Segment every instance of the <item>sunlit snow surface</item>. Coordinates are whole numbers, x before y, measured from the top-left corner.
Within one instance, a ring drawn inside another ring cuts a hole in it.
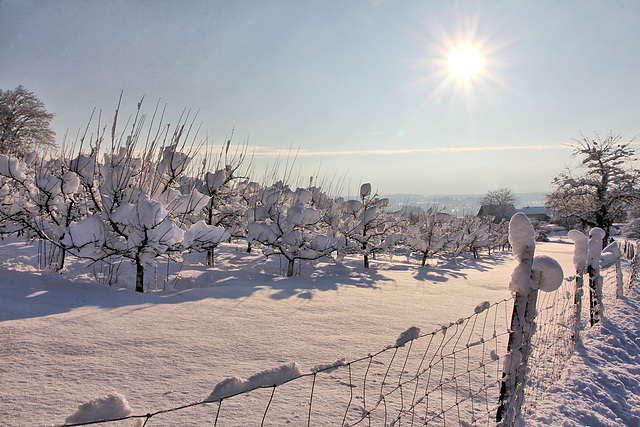
[[[206,268],[204,254],[186,255],[184,267],[170,263],[168,282],[166,262],[147,275],[152,293],[138,294],[132,291],[135,270],[125,262],[118,273],[117,287],[95,283],[93,269],[69,258],[64,274],[37,271],[37,247],[6,238],[0,245],[0,378],[0,418],[5,426],[61,424],[83,404],[114,395],[122,396],[136,415],[207,399],[216,385],[231,377],[251,379],[255,374],[293,363],[303,373],[362,357],[396,343],[402,333],[415,325],[424,333],[473,313],[486,301],[497,301],[510,296],[508,286],[515,263],[510,252],[500,252],[475,260],[462,255],[456,264],[436,259],[428,268],[420,268],[416,259],[381,257],[367,270],[361,268],[362,259],[347,259],[344,264],[323,263],[303,266],[299,277],[285,278],[280,274],[285,266],[274,259],[266,262],[258,250],[247,255],[242,244],[224,244],[216,253],[216,267]],[[569,419],[570,425],[638,425],[639,330],[637,291],[605,314],[604,326],[587,333],[567,374],[538,408],[537,423],[557,425]],[[538,244],[535,253],[553,256],[567,273],[573,271],[572,243]],[[215,408],[208,405],[164,421],[180,425],[211,424]],[[279,403],[296,405],[281,394]],[[291,418],[288,422],[296,426],[306,420]],[[162,420],[150,419],[149,425],[164,425]],[[220,425],[235,425],[230,418]]]

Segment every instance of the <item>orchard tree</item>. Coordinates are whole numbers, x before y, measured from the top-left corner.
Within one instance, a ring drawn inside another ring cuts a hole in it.
[[[250,209],[247,216],[253,220],[248,223],[248,240],[258,242],[264,246],[263,253],[268,257],[274,255],[283,256],[287,262],[287,278],[294,275],[295,260],[315,260],[329,256],[336,248],[338,241],[332,234],[330,230],[324,229],[322,221],[323,213],[310,205],[313,195],[310,190],[299,188],[294,191],[280,182],[261,191],[261,205]]]
[[[441,211],[434,212],[430,209],[429,211],[422,213],[420,220],[417,224],[408,227],[409,236],[407,241],[410,251],[419,253],[421,257],[421,266],[425,266],[427,259],[431,256],[443,251],[447,243],[449,238],[445,224],[453,221],[453,217],[449,214]]]
[[[576,220],[585,228],[599,227],[605,231],[607,242],[613,223],[627,219],[625,207],[640,201],[639,180],[639,172],[634,166],[636,150],[630,147],[630,143],[621,143],[622,136],[610,133],[603,138],[596,134],[595,140],[583,136],[572,145],[573,156],[581,158],[579,166],[573,169],[569,168],[557,176],[552,183],[554,190],[547,196],[546,205],[554,214],[569,221]]]
[[[388,235],[399,230],[394,229],[394,225],[398,222],[401,212],[390,213],[385,211],[390,201],[386,198],[379,199],[377,193],[371,195],[371,183],[364,183],[360,189],[360,200],[349,200],[341,202],[342,219],[338,225],[338,234],[342,235],[345,241],[343,246],[339,251],[339,257],[352,253],[359,253],[363,255],[364,268],[369,268],[369,257],[386,250],[385,240]]]
[[[245,209],[237,204],[240,200],[233,182],[241,177],[238,172],[246,157],[247,144],[243,145],[229,155],[231,139],[227,139],[216,159],[208,149],[205,154],[199,178],[198,190],[210,198],[203,211],[206,225],[221,226],[231,230],[239,231],[238,227],[240,215]],[[207,249],[206,265],[214,266],[214,247]],[[215,170],[212,173],[209,169]]]
[[[55,147],[55,134],[50,127],[50,123],[55,115],[46,111],[43,102],[20,84],[16,89],[4,91],[0,89],[0,153],[20,158],[35,150],[45,151],[50,148]]]

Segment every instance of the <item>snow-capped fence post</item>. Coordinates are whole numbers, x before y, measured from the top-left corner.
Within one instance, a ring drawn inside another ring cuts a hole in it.
[[[595,227],[590,232],[590,236],[588,246],[587,272],[589,276],[590,304],[590,324],[593,326],[600,321],[602,313],[602,301],[603,297],[602,290],[603,280],[600,274],[600,262],[603,240],[606,233],[600,228]]]
[[[537,299],[537,290],[531,290],[531,280],[535,247],[534,231],[527,217],[523,213],[518,213],[511,218],[509,226],[509,241],[513,249],[513,253],[518,263],[512,274],[509,288],[515,295],[507,352],[504,364],[502,382],[496,420],[501,425],[508,426],[513,425],[520,414],[524,377],[526,373],[526,359],[525,354],[528,350],[531,329],[524,324],[530,322],[535,312],[535,303]],[[532,308],[529,304],[533,301]]]
[[[588,236],[577,230],[570,230],[567,237],[574,242],[574,248],[573,263],[576,270],[575,282],[574,305],[574,329],[572,337],[572,342],[574,349],[580,337],[582,305],[584,278],[584,274],[587,265],[588,249]]]
[[[524,402],[524,391],[527,379],[528,361],[531,350],[531,339],[536,330],[536,325],[535,321],[538,290],[549,292],[557,290],[565,279],[561,266],[554,260],[546,256],[539,256],[534,258],[535,246],[535,232],[528,218],[523,213],[518,213],[511,218],[509,226],[509,241],[513,249],[513,253],[518,263],[512,274],[509,288],[515,295],[507,352],[504,362],[503,375],[498,408],[496,415],[496,420],[500,426],[510,426],[518,424],[521,420],[521,409]]]

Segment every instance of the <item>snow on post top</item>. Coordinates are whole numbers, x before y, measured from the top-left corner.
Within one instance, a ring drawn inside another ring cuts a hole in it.
[[[585,269],[587,264],[588,244],[589,239],[585,234],[577,230],[572,230],[568,232],[568,238],[574,242],[574,248],[573,263],[575,268],[578,273],[582,273]]]
[[[538,289],[544,292],[552,292],[558,289],[561,285],[564,279],[564,274],[561,265],[554,259],[545,255],[543,255],[534,257],[532,272],[533,270],[533,278],[532,282],[537,283]]]
[[[613,242],[602,250],[600,261],[600,268],[608,268],[614,265],[617,260],[622,256],[622,253],[617,242]]]
[[[535,245],[535,235],[534,230],[527,216],[523,213],[519,212],[512,216],[509,225],[509,242],[513,249],[514,256],[518,262],[522,262],[528,258],[532,258]]]
[[[535,234],[532,225],[524,213],[517,213],[511,219],[509,225],[509,241],[512,246],[514,256],[518,263],[511,276],[511,280],[509,284],[509,288],[512,293],[528,294],[531,284],[531,270],[535,249]]]

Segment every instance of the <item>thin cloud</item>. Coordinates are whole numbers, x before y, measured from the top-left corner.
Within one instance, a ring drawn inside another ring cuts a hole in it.
[[[250,147],[249,151],[254,153],[255,156],[268,157],[274,157],[286,155],[293,155],[299,157],[338,156],[347,155],[396,155],[420,153],[456,153],[473,152],[496,151],[533,150],[567,149],[567,147],[562,145],[536,145],[532,146],[506,146],[484,147],[449,147],[427,148],[401,149],[354,150],[332,151],[308,151],[300,149],[285,150],[268,147]]]

